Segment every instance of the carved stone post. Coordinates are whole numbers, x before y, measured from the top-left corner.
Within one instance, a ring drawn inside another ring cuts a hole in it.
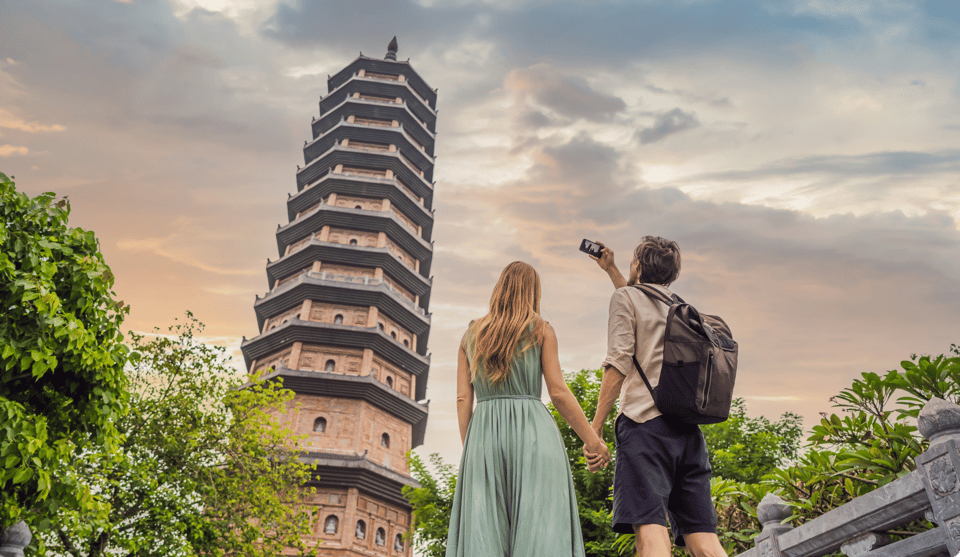
[[[22,521],[12,526],[4,529],[0,528],[0,557],[24,557],[24,548],[29,544],[32,539],[32,535],[25,522]]]
[[[783,533],[792,529],[792,527],[781,522],[792,514],[788,505],[778,495],[767,493],[757,507],[757,516],[762,525],[762,530],[756,537],[754,542],[760,557],[781,557],[778,536]]]
[[[946,531],[947,548],[950,555],[957,555],[960,551],[960,490],[958,484],[957,470],[960,464],[960,406],[938,398],[932,398],[922,409],[918,417],[918,428],[923,437],[930,441],[930,446],[927,451],[917,457],[916,461],[932,508],[932,521],[944,527]]]

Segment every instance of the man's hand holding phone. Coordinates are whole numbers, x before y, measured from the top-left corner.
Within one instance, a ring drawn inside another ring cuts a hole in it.
[[[614,259],[614,252],[609,248],[600,242],[592,241],[585,239],[581,243],[580,250],[588,254],[598,265],[602,269],[607,273],[613,283],[615,288],[619,288],[627,285],[626,280],[617,268]]]

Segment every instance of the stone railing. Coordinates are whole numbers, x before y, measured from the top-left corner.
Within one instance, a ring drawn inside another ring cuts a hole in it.
[[[960,487],[957,474],[960,460],[960,406],[935,397],[925,405],[918,416],[918,430],[930,443],[929,449],[915,458],[917,469],[894,481],[847,503],[795,528],[782,522],[791,515],[790,508],[776,495],[768,493],[757,507],[757,515],[764,527],[754,540],[755,546],[737,557],[817,557],[839,551],[847,557],[910,557],[957,556],[960,552]],[[936,527],[893,543],[885,532],[922,517],[934,523]]]
[[[32,535],[25,522],[22,521],[7,528],[0,527],[0,557],[24,557],[24,548],[29,544],[32,539]]]
[[[425,310],[412,299],[411,294],[402,290],[389,279],[366,276],[359,276],[333,273],[325,271],[318,272],[310,270],[305,270],[284,280],[284,282],[270,291],[269,295],[277,295],[291,288],[300,283],[306,278],[376,286],[382,284],[391,291],[397,294],[402,301],[410,308],[422,315],[426,315]]]

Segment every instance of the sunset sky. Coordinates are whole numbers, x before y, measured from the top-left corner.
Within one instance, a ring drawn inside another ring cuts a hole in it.
[[[956,0],[346,0],[90,0],[86,1],[0,0],[0,168],[32,195],[49,190],[70,197],[72,225],[94,230],[117,278],[116,293],[133,308],[125,325],[141,332],[168,325],[188,308],[207,324],[208,340],[238,347],[241,338],[257,335],[253,296],[267,292],[265,260],[277,258],[275,227],[286,222],[285,199],[296,190],[295,172],[328,76],[363,54],[380,58],[396,34],[399,53],[439,93],[436,173],[429,424],[422,454],[436,452],[456,463],[461,451],[454,404],[457,342],[468,321],[483,314],[497,276],[506,263],[521,259],[537,267],[544,283],[543,314],[558,331],[562,364],[567,371],[598,367],[603,358],[610,281],[577,247],[583,237],[611,245],[625,273],[632,249],[645,233],[676,239],[683,253],[683,271],[673,290],[704,312],[724,316],[741,346],[737,395],[745,397],[749,414],[776,418],[786,410],[803,415],[809,428],[831,405],[828,399],[865,371],[885,372],[913,354],[941,354],[960,341],[960,7]]]

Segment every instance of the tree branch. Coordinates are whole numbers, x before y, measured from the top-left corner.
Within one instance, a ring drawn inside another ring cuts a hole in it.
[[[81,557],[79,552],[74,546],[72,542],[67,535],[62,529],[58,528],[56,531],[57,535],[61,542],[65,550],[75,557]]]

